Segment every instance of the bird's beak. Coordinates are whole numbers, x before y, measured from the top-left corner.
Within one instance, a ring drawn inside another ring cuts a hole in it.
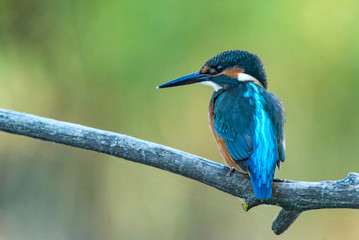
[[[208,81],[211,75],[207,74],[201,74],[198,72],[194,72],[196,73],[189,74],[168,82],[158,86],[157,88],[163,88],[172,87],[190,84],[197,83],[205,81]]]

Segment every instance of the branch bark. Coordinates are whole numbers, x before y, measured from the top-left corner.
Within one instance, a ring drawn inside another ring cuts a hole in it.
[[[341,180],[334,181],[309,182],[274,179],[272,199],[266,200],[259,200],[255,198],[248,175],[236,172],[229,176],[229,168],[221,164],[213,162],[197,156],[158,144],[115,133],[92,128],[79,125],[12,111],[0,109],[0,130],[6,132],[40,139],[103,153],[158,168],[196,180],[230,194],[244,199],[243,208],[247,211],[253,207],[263,204],[278,206],[282,209],[273,222],[272,229],[276,234],[282,234],[297,218],[301,212],[314,209],[331,208],[346,208],[359,209],[359,173],[349,173],[347,177]]]

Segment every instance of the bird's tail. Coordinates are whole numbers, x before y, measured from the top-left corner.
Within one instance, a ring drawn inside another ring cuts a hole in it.
[[[268,187],[267,188],[267,184],[260,184],[260,186],[255,186],[253,183],[253,187],[255,195],[258,199],[270,199],[272,194],[272,186]]]
[[[256,174],[252,174],[251,171],[252,170],[249,170],[253,188],[256,198],[261,199],[270,199],[272,194],[272,183],[273,177],[272,177],[269,179],[264,183],[263,184],[263,180],[257,177]]]

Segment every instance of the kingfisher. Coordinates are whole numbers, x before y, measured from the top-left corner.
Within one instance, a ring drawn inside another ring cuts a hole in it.
[[[208,117],[210,126],[221,155],[225,163],[230,169],[249,173],[255,196],[259,199],[270,199],[272,194],[272,183],[276,167],[280,168],[280,163],[285,161],[285,139],[283,130],[285,119],[284,108],[279,98],[267,90],[267,78],[263,63],[258,56],[247,51],[241,50],[233,50],[223,52],[208,60],[198,72],[186,75],[158,86],[157,88],[166,88],[196,83],[208,85],[215,89],[210,101]]]

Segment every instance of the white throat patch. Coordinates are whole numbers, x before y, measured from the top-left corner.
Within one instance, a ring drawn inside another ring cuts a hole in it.
[[[237,79],[238,81],[247,82],[253,82],[258,85],[262,87],[262,85],[257,79],[252,76],[248,74],[243,73],[239,73]],[[219,85],[211,81],[203,81],[198,83],[201,84],[206,85],[211,87],[216,91],[217,91],[223,88]]]
[[[201,84],[213,87],[214,90],[217,91],[221,89],[223,87],[211,81],[204,81],[202,82],[198,82]]]

